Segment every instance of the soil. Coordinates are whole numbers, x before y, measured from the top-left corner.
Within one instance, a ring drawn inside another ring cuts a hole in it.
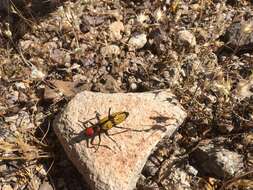
[[[120,92],[142,92],[165,89],[170,89],[184,107],[188,115],[184,123],[172,138],[164,139],[157,147],[144,168],[136,188],[141,189],[248,189],[253,188],[252,180],[253,168],[253,30],[253,2],[249,0],[199,0],[177,0],[165,1],[155,0],[139,1],[123,0],[119,1],[101,0],[75,0],[70,1],[52,0],[1,0],[0,5],[0,160],[0,189],[68,189],[75,190],[88,189],[87,184],[67,158],[52,129],[52,121],[74,95],[83,90],[111,93]],[[232,175],[213,175],[198,168],[191,154],[204,142],[218,145],[242,157],[244,166]],[[178,171],[181,177],[174,175]]]

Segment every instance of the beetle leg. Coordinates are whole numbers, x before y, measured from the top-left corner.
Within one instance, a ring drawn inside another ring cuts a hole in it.
[[[108,115],[109,121],[111,118],[111,113],[110,115],[111,110],[111,106],[108,111]]]
[[[96,136],[94,135],[91,140],[91,144],[94,146],[96,146],[95,149],[95,153],[97,151],[101,143],[101,134],[100,133],[98,134],[99,140],[98,144],[95,144],[94,141]]]
[[[94,136],[91,139],[90,143],[94,147],[95,146],[95,153],[98,149],[99,148],[99,145],[94,143],[94,141],[96,136]],[[98,145],[97,147],[96,145]],[[99,139],[101,140],[100,138]],[[100,137],[100,136],[99,136]]]
[[[99,123],[100,119],[100,115],[101,116],[96,110],[95,114],[96,113],[95,119],[96,118]]]
[[[89,143],[90,145],[89,141],[88,137],[87,139],[86,137],[87,148],[90,148]]]
[[[128,131],[130,131],[134,130],[130,128],[120,127],[115,124],[113,124],[113,127],[121,129],[125,129],[123,131],[117,132],[109,135],[112,135],[110,136],[114,135],[124,133]]]
[[[83,128],[87,128],[86,124],[88,123],[92,125],[92,126],[95,124],[90,121],[94,119],[95,118],[92,118],[83,122],[79,120],[78,121],[78,125],[82,127]],[[79,124],[80,123],[82,124]]]
[[[126,131],[130,130],[128,131],[136,131],[140,132],[142,130],[138,130],[125,127],[121,127],[114,124],[113,123],[113,127],[126,130]]]
[[[117,147],[121,150],[121,148],[115,140],[111,137],[110,138],[110,133],[109,135],[108,131],[105,131],[106,136],[115,143]]]
[[[97,151],[101,143],[101,133],[98,134],[99,140],[99,141],[97,145],[97,150],[95,151]]]
[[[90,121],[87,122],[92,126],[95,126],[95,124]]]
[[[94,145],[94,140],[96,136],[93,136],[91,139],[90,144],[93,145]]]
[[[100,146],[107,148],[113,151],[114,152],[109,146],[105,145],[101,145],[101,134],[100,133],[98,134],[99,140],[98,144],[95,144],[93,143],[95,136],[92,138],[92,145],[97,146],[95,148],[95,152],[97,152]]]
[[[81,123],[77,123],[79,127],[80,126],[82,129],[86,129],[87,127],[86,128],[85,124]]]

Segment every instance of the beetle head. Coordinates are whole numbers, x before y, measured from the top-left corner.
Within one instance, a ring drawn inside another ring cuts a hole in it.
[[[85,129],[85,135],[88,137],[92,137],[94,134],[94,129],[91,127],[89,127]]]

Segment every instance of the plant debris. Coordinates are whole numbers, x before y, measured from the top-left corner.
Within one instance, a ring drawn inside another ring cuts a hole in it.
[[[184,189],[252,189],[253,146],[252,142],[253,124],[253,91],[252,78],[253,74],[252,23],[252,1],[248,0],[239,1],[235,0],[212,0],[190,1],[183,0],[161,1],[137,1],[125,0],[121,1],[49,0],[36,1],[26,0],[0,0],[0,7],[0,163],[0,189],[38,189],[47,181],[56,189],[88,189],[87,185],[68,160],[55,137],[51,124],[56,115],[76,93],[85,90],[105,92],[142,92],[170,88],[188,113],[186,121],[171,139],[164,139],[150,157],[137,184],[137,189],[173,189],[177,187]],[[238,156],[243,160],[241,169],[228,175],[211,175],[195,165],[197,160],[192,156],[202,143],[207,141],[211,142],[214,146]]]

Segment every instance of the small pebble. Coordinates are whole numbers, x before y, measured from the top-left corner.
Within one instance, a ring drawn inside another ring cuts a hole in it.
[[[120,48],[116,45],[112,45],[114,44],[110,45],[109,45],[101,48],[101,51],[100,51],[103,56],[107,56],[118,55],[121,53]]]
[[[133,91],[135,91],[137,88],[137,84],[135,83],[131,83],[130,85],[130,89]]]
[[[137,34],[139,35],[135,35],[131,37],[128,43],[131,50],[132,49],[139,49],[143,47],[145,46],[143,45],[145,45],[147,41],[147,37],[146,34]]]
[[[147,176],[154,176],[158,170],[158,166],[154,166],[156,165],[153,163],[149,160],[148,160],[145,165],[144,169],[143,170],[144,175]]]
[[[53,190],[53,188],[49,182],[45,181],[40,185],[39,190]]]
[[[3,185],[1,189],[2,190],[13,190],[13,188],[9,185]]]
[[[184,31],[179,31],[178,36],[179,34],[179,41],[180,41],[189,45],[192,47],[196,46],[196,39],[194,35],[190,32],[187,30],[182,30]]]

